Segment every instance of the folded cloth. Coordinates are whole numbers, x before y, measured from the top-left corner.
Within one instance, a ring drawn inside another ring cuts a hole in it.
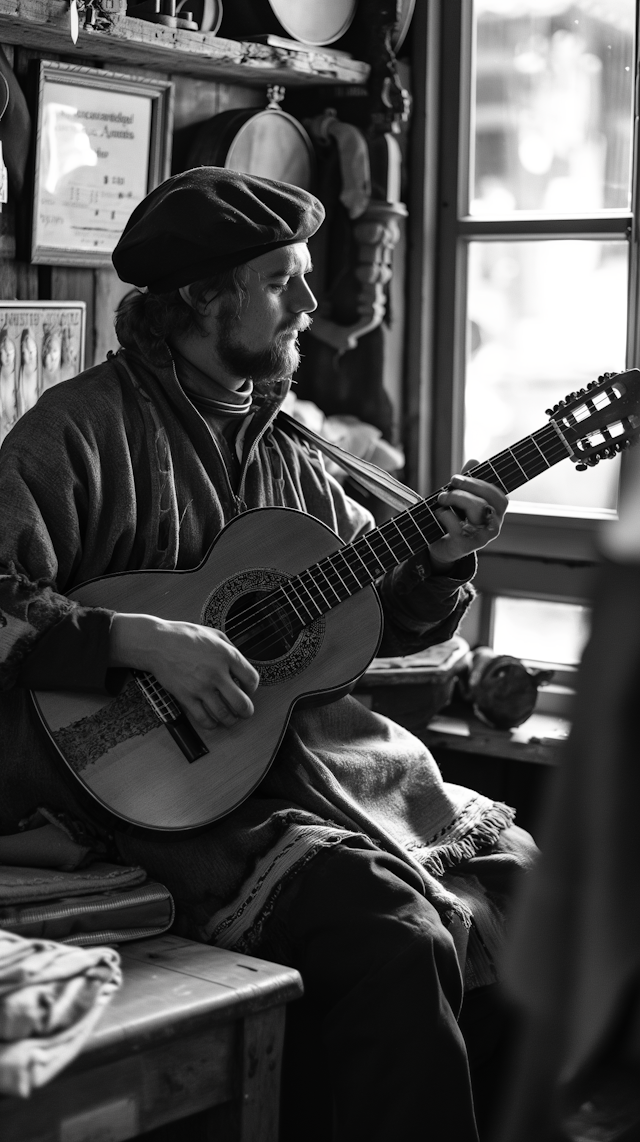
[[[145,871],[138,866],[119,866],[104,862],[97,862],[87,868],[73,872],[0,865],[0,928],[27,937],[40,937],[83,946],[119,942],[158,935],[171,927],[174,919],[173,897],[164,885],[148,880]]]
[[[85,895],[102,891],[120,890],[142,884],[146,879],[147,873],[140,866],[121,866],[105,862],[97,862],[87,868],[71,872],[41,868],[0,865],[0,906],[31,901],[39,901],[55,898]]]
[[[48,940],[26,939],[0,929],[0,1094],[26,1096],[52,1078],[79,1053],[122,979],[118,953],[109,948],[82,949],[69,947]]]

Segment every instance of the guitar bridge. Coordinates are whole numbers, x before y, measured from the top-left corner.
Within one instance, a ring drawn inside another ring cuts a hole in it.
[[[153,676],[145,672],[133,670],[134,680],[161,723],[165,726],[189,763],[193,762],[210,752],[180,707],[171,696],[157,681]]]

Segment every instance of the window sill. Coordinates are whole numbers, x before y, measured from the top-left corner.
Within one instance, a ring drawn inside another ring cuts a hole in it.
[[[433,717],[419,736],[430,749],[446,750],[551,766],[556,766],[561,758],[570,729],[570,723],[567,719],[554,715],[536,712],[522,725],[509,730],[500,730],[486,725],[471,713],[451,708]]]
[[[553,511],[544,504],[544,511],[528,509],[523,505],[515,506],[511,504],[505,518],[501,534],[491,545],[491,553],[495,555],[506,554],[557,560],[567,559],[590,563],[599,562],[599,536],[616,518],[616,512],[596,512],[580,515],[561,510]]]

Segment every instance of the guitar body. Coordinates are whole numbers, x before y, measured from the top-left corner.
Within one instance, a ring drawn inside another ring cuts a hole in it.
[[[330,701],[348,691],[376,654],[382,627],[381,608],[375,588],[368,586],[309,624],[281,654],[261,660],[248,654],[262,678],[253,700],[255,713],[229,729],[221,726],[198,733],[209,752],[189,762],[151,708],[132,675],[116,698],[90,693],[39,691],[33,695],[36,708],[67,772],[92,798],[94,806],[116,817],[120,827],[171,834],[198,831],[230,812],[254,790],[270,767],[297,701]],[[262,595],[344,546],[335,533],[314,518],[286,507],[251,510],[233,520],[221,533],[203,563],[193,571],[135,571],[92,580],[69,593],[74,601],[127,613],[147,613],[169,620],[203,623],[224,630],[235,605],[249,594]]]

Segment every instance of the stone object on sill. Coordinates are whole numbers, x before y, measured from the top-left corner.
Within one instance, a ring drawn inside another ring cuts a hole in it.
[[[469,652],[466,669],[460,676],[460,690],[462,698],[471,704],[476,717],[490,726],[504,729],[516,727],[526,722],[534,712],[538,696],[538,688],[551,681],[554,675],[554,670],[528,667],[515,656],[498,654],[488,646],[481,646]]]

